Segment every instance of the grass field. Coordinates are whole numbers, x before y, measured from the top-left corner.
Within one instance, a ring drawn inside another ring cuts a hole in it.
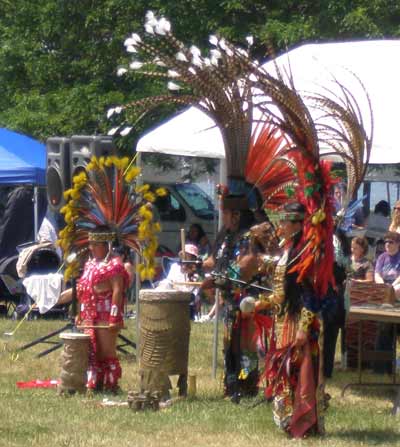
[[[0,447],[28,446],[53,447],[73,447],[168,446],[179,447],[183,446],[236,447],[248,445],[265,447],[284,446],[290,443],[307,446],[400,446],[400,419],[390,415],[392,391],[368,389],[348,392],[344,398],[339,397],[342,385],[356,378],[355,373],[337,371],[334,378],[327,386],[327,391],[333,396],[326,420],[327,435],[322,438],[312,438],[300,441],[291,441],[273,425],[270,404],[264,403],[253,407],[255,400],[243,400],[239,406],[222,399],[221,366],[218,381],[211,378],[212,324],[192,325],[189,372],[197,376],[197,394],[195,398],[178,401],[170,407],[160,411],[136,413],[124,407],[102,407],[101,403],[104,396],[96,396],[90,399],[80,395],[69,397],[59,397],[54,389],[16,389],[16,381],[57,378],[60,370],[59,363],[60,350],[40,359],[33,358],[40,348],[35,348],[22,353],[15,359],[11,354],[15,348],[32,339],[62,326],[64,322],[39,320],[25,323],[9,341],[2,337],[0,344]],[[137,364],[132,358],[122,357],[123,377],[121,384],[124,393],[111,400],[126,401],[128,390],[136,390],[138,381]],[[0,334],[12,330],[16,322],[0,318]],[[134,331],[135,320],[129,320],[124,335],[131,336]]]

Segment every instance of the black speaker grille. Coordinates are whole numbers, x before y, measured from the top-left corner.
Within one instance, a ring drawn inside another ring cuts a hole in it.
[[[49,167],[47,170],[47,191],[48,201],[52,206],[57,207],[61,202],[63,198],[63,192],[64,192],[62,180],[59,171],[53,167]]]

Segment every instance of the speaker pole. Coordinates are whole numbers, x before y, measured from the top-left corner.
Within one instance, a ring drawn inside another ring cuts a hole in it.
[[[39,224],[38,219],[39,221],[38,210],[38,186],[34,186],[33,193],[34,216],[34,239],[36,242],[39,229]]]

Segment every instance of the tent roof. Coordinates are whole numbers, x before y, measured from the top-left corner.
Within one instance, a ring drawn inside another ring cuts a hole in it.
[[[45,145],[31,138],[4,128],[0,128],[0,185],[29,184],[46,185],[46,150]]]
[[[292,72],[296,88],[303,92],[329,89],[338,91],[332,82],[333,76],[349,89],[355,97],[360,106],[367,131],[370,126],[370,122],[367,102],[359,82],[354,76],[354,74],[361,80],[371,100],[374,124],[373,145],[370,163],[389,164],[400,163],[400,151],[398,145],[396,132],[398,125],[397,111],[400,100],[400,91],[397,87],[400,76],[400,40],[363,41],[304,45],[278,57],[275,61],[281,68]],[[195,107],[191,107],[145,135],[139,140],[137,148],[138,152],[155,152],[167,154],[221,158],[225,157],[222,138],[212,119]],[[270,72],[274,72],[274,60],[264,65]]]

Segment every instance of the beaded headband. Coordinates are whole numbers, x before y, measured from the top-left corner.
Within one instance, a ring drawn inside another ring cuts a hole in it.
[[[278,219],[281,221],[303,221],[305,217],[305,213],[299,212],[280,212],[278,216]]]
[[[88,235],[88,241],[91,242],[110,242],[114,241],[116,237],[116,233],[114,232],[89,232]]]

